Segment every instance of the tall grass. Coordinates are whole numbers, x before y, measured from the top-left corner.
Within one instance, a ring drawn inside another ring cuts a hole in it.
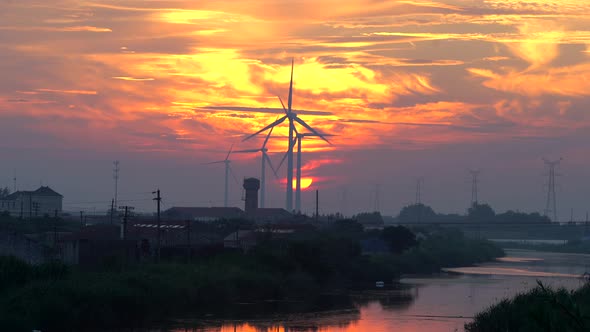
[[[474,321],[465,325],[465,331],[470,332],[498,332],[502,331],[535,332],[575,332],[590,331],[590,283],[577,290],[572,292],[562,289],[554,290],[546,287],[538,281],[538,286],[530,291],[518,295],[511,299],[505,299],[484,311],[476,315]]]

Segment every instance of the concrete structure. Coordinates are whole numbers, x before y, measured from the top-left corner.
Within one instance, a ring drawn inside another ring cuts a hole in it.
[[[260,188],[260,181],[255,178],[244,178],[243,188],[245,189],[245,209],[246,215],[250,218],[254,218],[258,207],[258,191]]]
[[[0,211],[7,212],[13,217],[30,218],[42,217],[46,215],[53,216],[55,212],[60,213],[62,212],[62,206],[63,196],[47,186],[43,186],[33,191],[17,191],[0,200]]]

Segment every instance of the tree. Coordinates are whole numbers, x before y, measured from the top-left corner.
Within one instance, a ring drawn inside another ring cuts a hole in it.
[[[408,223],[425,222],[435,222],[437,216],[433,209],[429,206],[420,203],[407,206],[402,209],[398,217],[399,222],[406,224]]]
[[[392,253],[401,253],[407,249],[416,246],[418,242],[414,233],[407,228],[403,226],[396,226],[394,227],[387,227],[383,229],[382,234],[382,238],[388,245]]]
[[[490,222],[494,221],[496,215],[493,209],[487,204],[480,204],[476,202],[468,209],[468,215],[470,219],[479,222]]]
[[[383,219],[380,213],[381,212],[374,212],[370,213],[366,212],[364,213],[360,213],[353,217],[353,219],[357,220],[360,224],[367,225],[382,225],[383,223]]]

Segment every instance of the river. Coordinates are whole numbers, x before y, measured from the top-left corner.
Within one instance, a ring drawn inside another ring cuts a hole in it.
[[[400,287],[394,289],[369,291],[355,295],[355,305],[347,309],[301,314],[279,315],[253,319],[229,320],[203,319],[181,321],[177,326],[167,330],[177,332],[194,331],[211,332],[215,331],[228,332],[276,332],[299,331],[346,332],[417,332],[421,331],[438,332],[464,331],[463,327],[475,314],[502,299],[527,290],[536,286],[538,280],[552,287],[562,287],[573,289],[580,287],[584,281],[579,277],[585,272],[590,270],[590,255],[553,253],[519,250],[506,250],[507,256],[496,261],[472,267],[445,269],[446,272],[435,276],[402,278]]]

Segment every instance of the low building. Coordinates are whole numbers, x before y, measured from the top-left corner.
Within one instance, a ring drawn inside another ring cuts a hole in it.
[[[226,219],[236,219],[245,217],[244,211],[236,207],[173,207],[163,212],[163,217],[172,220],[186,220],[206,222],[211,222]]]
[[[9,213],[12,217],[29,218],[42,217],[46,215],[53,216],[56,212],[61,214],[62,208],[63,196],[47,186],[43,186],[33,191],[17,191],[0,200],[0,211]]]
[[[290,221],[294,218],[293,214],[284,209],[280,208],[257,208],[254,213],[254,218],[257,223],[274,223],[281,222]]]

